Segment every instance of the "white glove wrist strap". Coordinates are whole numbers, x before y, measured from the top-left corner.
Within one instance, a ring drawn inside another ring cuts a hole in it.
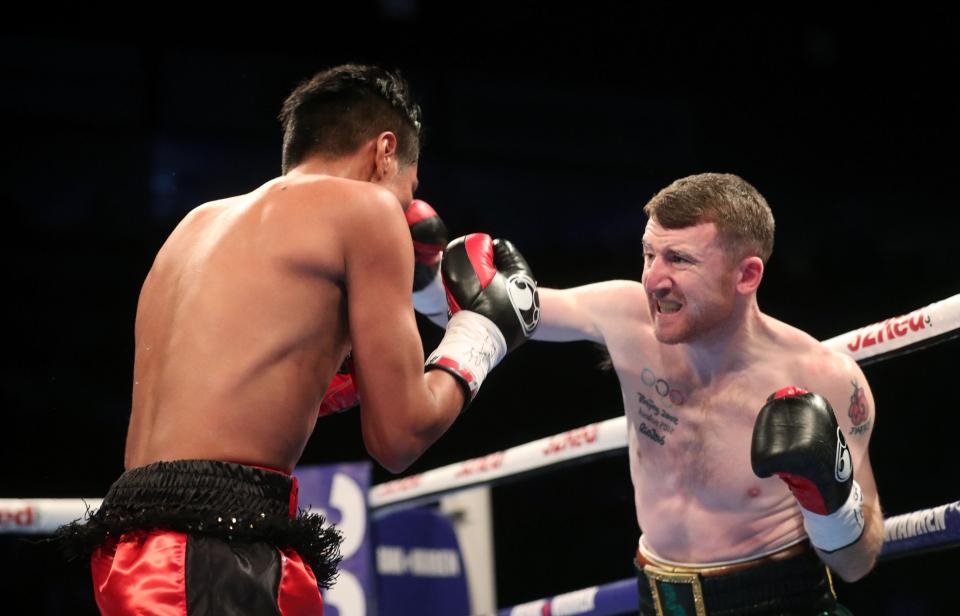
[[[860,486],[853,480],[850,494],[845,504],[838,510],[828,515],[816,514],[801,507],[801,511],[804,517],[804,525],[812,544],[823,552],[832,552],[848,546],[858,541],[864,530],[864,521],[862,508],[863,498]]]
[[[446,333],[439,345],[430,355],[426,362],[427,368],[442,368],[460,378],[470,392],[470,399],[474,397],[490,370],[500,362],[507,352],[506,341],[499,329],[489,318],[474,312],[463,310],[453,315],[447,325]]]

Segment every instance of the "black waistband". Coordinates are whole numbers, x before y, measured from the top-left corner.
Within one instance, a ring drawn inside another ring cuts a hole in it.
[[[286,475],[243,465],[209,460],[185,460],[169,462],[159,462],[127,471],[110,487],[101,507],[84,519],[57,529],[56,538],[68,556],[86,555],[110,538],[137,531],[161,529],[219,537],[231,541],[267,541],[281,548],[292,548],[310,565],[320,585],[326,587],[333,583],[339,558],[340,532],[325,523],[323,516],[303,512],[291,517],[291,495],[294,489],[293,479]]]
[[[780,560],[770,560],[761,565],[721,575],[699,576],[707,613],[711,616],[801,615],[815,614],[832,609],[836,602],[826,568],[812,549],[808,549],[795,556]],[[649,579],[638,566],[638,585],[641,607],[640,613],[644,616],[656,614]]]

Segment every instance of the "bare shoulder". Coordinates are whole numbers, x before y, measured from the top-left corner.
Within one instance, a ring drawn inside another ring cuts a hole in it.
[[[794,365],[794,369],[803,377],[804,387],[814,391],[836,387],[838,383],[847,382],[851,377],[863,375],[858,366],[851,357],[832,350],[807,333],[797,328],[774,320],[775,326],[777,347]]]
[[[184,251],[197,244],[197,237],[203,234],[208,225],[225,210],[235,198],[207,202],[190,210],[179,222],[164,242],[157,255],[154,265],[162,264],[169,260],[172,255],[179,255]]]
[[[652,331],[652,323],[645,289],[639,282],[628,280],[612,280],[582,287],[583,292],[592,294],[590,304],[596,325],[600,332],[603,340],[612,354],[620,351],[628,355],[642,352],[655,342]]]
[[[796,345],[794,349],[797,373],[802,375],[804,387],[825,397],[833,408],[841,429],[849,437],[861,437],[868,440],[872,429],[875,416],[875,409],[873,395],[863,371],[853,358],[845,354],[832,350],[804,332],[794,329],[793,339]]]
[[[284,176],[266,184],[256,191],[257,215],[265,237],[271,238],[271,245],[276,253],[287,255],[293,262],[312,270],[320,270],[327,276],[336,275],[343,270],[344,259],[351,253],[374,248],[383,242],[396,243],[401,241],[406,230],[401,206],[392,193],[371,183],[327,176]]]
[[[639,318],[647,322],[650,320],[646,293],[641,283],[630,280],[611,280],[588,285],[578,288],[582,294],[591,296],[598,311],[609,316],[615,316],[627,318],[633,320]]]
[[[284,212],[293,217],[308,220],[323,218],[328,224],[339,221],[350,223],[356,219],[363,220],[374,217],[402,212],[399,202],[389,191],[372,183],[331,176],[308,176],[290,177],[284,176],[267,183],[258,190],[266,202],[280,204]]]

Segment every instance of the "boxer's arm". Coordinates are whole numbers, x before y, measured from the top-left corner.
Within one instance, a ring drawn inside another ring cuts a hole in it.
[[[452,376],[442,371],[423,372],[424,355],[413,311],[410,291],[413,279],[413,246],[401,207],[390,194],[377,188],[355,203],[346,217],[342,234],[348,311],[355,372],[361,399],[361,422],[364,441],[370,455],[391,472],[401,472],[420,456],[455,420],[464,404],[462,389]]]
[[[638,307],[645,307],[645,296],[641,284],[631,281],[617,280],[586,285],[562,290],[540,287],[541,315],[539,327],[533,336],[533,340],[557,342],[586,340],[604,344],[604,332],[616,331],[618,320],[634,315]]]
[[[875,411],[873,395],[862,371],[852,359],[844,356],[837,359],[841,369],[831,372],[831,377],[825,385],[824,392],[834,409],[838,424],[846,439],[853,463],[854,476],[862,491],[863,500],[864,531],[859,541],[848,547],[831,553],[818,551],[822,560],[848,582],[860,579],[872,569],[881,550],[884,536],[883,518],[877,489],[869,456],[868,447],[875,421]]]

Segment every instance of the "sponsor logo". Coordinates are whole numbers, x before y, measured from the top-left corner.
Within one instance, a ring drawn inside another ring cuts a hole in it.
[[[495,470],[501,467],[506,453],[501,451],[481,457],[465,461],[456,472],[454,476],[458,478]]]
[[[517,273],[507,278],[507,290],[511,303],[527,337],[531,335],[538,325],[540,316],[540,304],[536,284],[527,274]]]
[[[22,527],[29,527],[33,525],[38,517],[33,507],[29,506],[19,509],[0,509],[0,528],[6,529]]]
[[[851,478],[853,472],[851,455],[842,432],[838,426],[836,431],[837,437],[835,476],[836,481],[843,483],[847,481]]]
[[[885,523],[885,541],[891,541],[902,540],[934,533],[946,531],[948,526],[947,515],[952,511],[954,516],[960,514],[960,506],[956,502],[931,509],[914,512],[889,518]]]
[[[922,312],[918,312],[887,320],[867,327],[857,332],[855,340],[847,344],[847,348],[852,352],[868,347],[884,343],[933,326],[930,316]]]
[[[381,545],[376,548],[377,572],[382,575],[410,575],[418,577],[457,577],[461,575],[461,567],[458,553],[455,549],[414,548],[407,550],[400,546]]]
[[[598,428],[596,424],[592,424],[587,426],[573,430],[551,437],[542,451],[543,455],[547,456],[561,452],[567,449],[582,447],[596,442],[598,435]]]
[[[376,488],[380,495],[385,496],[391,494],[403,492],[417,488],[422,483],[422,474],[418,474],[381,484]]]

